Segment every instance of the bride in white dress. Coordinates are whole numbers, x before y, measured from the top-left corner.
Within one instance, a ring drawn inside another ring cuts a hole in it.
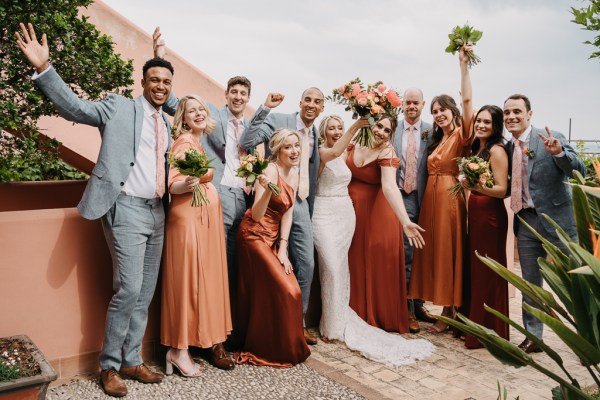
[[[322,312],[320,331],[325,341],[338,340],[345,342],[347,347],[360,353],[367,358],[389,365],[406,365],[425,358],[435,351],[435,346],[425,339],[408,340],[398,335],[389,333],[368,324],[357,315],[349,306],[350,287],[350,278],[348,266],[348,252],[354,233],[356,218],[352,202],[348,193],[348,185],[351,179],[351,173],[344,159],[340,156],[345,150],[353,136],[360,128],[369,126],[368,120],[363,118],[357,120],[344,134],[343,129],[343,120],[338,116],[333,115],[324,118],[319,129],[324,142],[319,149],[321,162],[319,172],[312,220],[314,241],[318,256],[321,288]]]

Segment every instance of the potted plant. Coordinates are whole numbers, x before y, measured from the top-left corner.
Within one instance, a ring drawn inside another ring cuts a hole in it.
[[[26,335],[20,335],[4,338],[0,338],[0,400],[17,399],[22,400],[45,399],[48,385],[57,378],[57,374],[48,362],[42,353]]]

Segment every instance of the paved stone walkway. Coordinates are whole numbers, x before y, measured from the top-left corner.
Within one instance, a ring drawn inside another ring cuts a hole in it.
[[[426,333],[423,328],[421,334],[405,336],[425,338],[433,342],[438,350],[430,357],[413,365],[394,368],[370,361],[349,350],[341,343],[320,343],[312,348],[312,355],[304,364],[285,370],[262,367],[239,366],[232,372],[218,371],[202,360],[204,375],[197,379],[184,379],[178,376],[167,377],[161,385],[145,385],[127,380],[130,393],[125,399],[364,399],[437,399],[452,400],[475,399],[479,400],[496,399],[498,395],[497,382],[508,389],[509,399],[534,400],[551,399],[550,389],[556,385],[553,381],[529,367],[518,369],[501,364],[484,349],[467,350],[461,341],[446,333],[437,335]],[[49,400],[80,399],[101,399],[110,397],[104,395],[96,380],[80,379],[70,384],[52,388],[47,395]],[[579,381],[582,386],[592,385],[593,381],[579,361],[550,330],[546,329],[544,338],[563,358],[565,366]],[[521,298],[518,292],[510,301],[510,316],[519,322],[521,318]],[[562,376],[560,369],[544,353],[538,353],[533,356],[537,361]],[[511,329],[511,341],[516,344],[521,343],[523,336]],[[429,310],[439,314],[441,308],[428,305]]]

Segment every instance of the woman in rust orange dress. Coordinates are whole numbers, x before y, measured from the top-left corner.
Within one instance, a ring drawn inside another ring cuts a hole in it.
[[[300,159],[300,137],[297,132],[284,128],[275,131],[269,143],[272,155],[271,162],[263,174],[259,176],[255,185],[255,200],[253,205],[244,216],[237,233],[236,244],[239,263],[236,329],[239,333],[242,344],[242,351],[236,354],[236,361],[241,364],[249,364],[285,368],[303,362],[310,354],[303,332],[302,298],[300,289],[287,254],[288,239],[292,221],[293,207],[298,180],[297,166]],[[267,189],[269,182],[274,182],[280,187],[281,193],[276,197]]]
[[[183,376],[194,377],[200,375],[200,366],[192,361],[187,348],[191,346],[210,349],[210,363],[222,369],[231,369],[236,365],[222,346],[232,328],[230,310],[226,252],[221,205],[217,191],[211,182],[213,175],[212,169],[199,180],[210,203],[197,207],[191,207],[192,190],[198,182],[197,178],[182,175],[177,169],[171,168],[169,175],[169,189],[172,199],[167,221],[162,283],[161,344],[170,347],[166,356],[166,370],[168,375],[175,365]],[[213,129],[215,123],[206,104],[199,96],[189,95],[180,100],[174,119],[174,141],[171,151],[175,156],[182,155],[190,148],[203,152],[200,140],[202,136]]]
[[[349,252],[350,288],[350,307],[364,320],[371,325],[389,331],[404,333],[408,332],[408,316],[404,260],[403,227],[412,245],[419,247],[424,245],[419,226],[411,222],[405,209],[401,195],[396,184],[396,171],[400,164],[391,143],[391,136],[397,125],[397,119],[389,116],[383,116],[372,127],[375,145],[371,148],[360,146],[351,146],[348,151],[346,163],[352,174],[352,178],[348,188],[356,214],[356,226]]]
[[[454,99],[447,95],[435,96],[431,103],[431,112],[434,120],[433,129],[433,139],[428,151],[427,167],[429,175],[421,206],[419,225],[425,229],[424,238],[428,245],[426,250],[415,250],[409,297],[431,301],[435,304],[445,306],[441,315],[453,317],[455,307],[462,306],[463,282],[463,260],[466,255],[464,250],[466,230],[466,207],[464,195],[452,196],[448,189],[458,182],[458,167],[455,158],[466,156],[469,152],[473,137],[473,125],[472,90],[465,51],[469,50],[471,46],[462,46],[459,57],[461,74],[462,117]],[[427,330],[431,333],[440,333],[449,328],[444,322],[438,321]]]

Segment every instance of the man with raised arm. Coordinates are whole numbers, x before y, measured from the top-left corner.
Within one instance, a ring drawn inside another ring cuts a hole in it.
[[[169,147],[170,125],[163,115],[161,107],[170,94],[173,71],[171,64],[161,59],[151,59],[144,64],[142,81],[143,95],[133,100],[112,93],[99,102],[83,100],[75,95],[49,63],[49,51],[46,35],[38,42],[33,26],[28,23],[28,29],[21,23],[21,32],[16,34],[17,44],[36,70],[33,80],[54,105],[62,117],[70,121],[98,127],[102,140],[99,156],[78,207],[79,212],[85,219],[100,219],[113,263],[113,294],[107,310],[103,347],[100,354],[101,384],[106,394],[118,397],[127,395],[127,388],[121,376],[132,378],[144,383],[157,383],[162,381],[163,375],[152,371],[144,364],[140,354],[147,321],[149,303],[152,299],[157,281],[163,245],[165,213],[162,200],[165,192],[168,169],[165,160],[165,153]]]

